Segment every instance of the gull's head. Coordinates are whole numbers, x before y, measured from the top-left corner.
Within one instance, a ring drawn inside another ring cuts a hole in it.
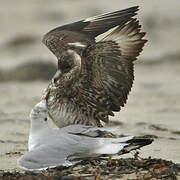
[[[30,114],[30,119],[36,121],[47,121],[47,111],[46,104],[46,100],[43,100],[41,101],[34,106]]]

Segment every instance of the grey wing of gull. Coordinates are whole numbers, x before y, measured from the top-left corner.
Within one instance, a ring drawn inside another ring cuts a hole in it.
[[[40,170],[54,167],[59,166],[70,166],[79,162],[81,158],[82,159],[89,157],[99,156],[99,154],[94,154],[94,150],[99,147],[99,140],[97,139],[92,138],[84,136],[76,135],[72,133],[67,133],[71,131],[74,132],[82,131],[86,129],[85,127],[83,128],[71,126],[73,127],[64,128],[60,129],[55,129],[46,133],[47,134],[40,138],[42,139],[38,142],[38,146],[33,149],[33,150],[26,153],[26,154],[19,158],[18,162],[18,166],[22,169],[27,170]]]
[[[67,159],[68,149],[63,151],[61,147],[55,147],[41,146],[36,149],[32,151],[28,152],[24,155],[19,158],[17,163],[20,168],[26,170],[43,170],[48,168],[52,168],[58,166],[71,166],[75,164],[80,161],[73,161],[71,162]]]
[[[110,133],[103,130],[107,128],[96,128],[87,126],[79,125],[73,125],[71,126],[60,129],[55,129],[51,131],[41,138],[41,141],[39,141],[39,145],[31,151],[22,156],[18,161],[18,166],[25,170],[41,170],[58,166],[70,166],[75,164],[83,159],[98,157],[102,155],[123,154],[135,149],[141,148],[141,147],[152,143],[152,140],[147,138],[141,137],[140,138],[132,136],[112,138],[106,137],[104,139],[104,134],[101,132]]]
[[[98,137],[94,138],[87,136],[83,134],[79,135],[77,135],[70,133],[63,133],[62,130],[60,134],[57,130],[54,131],[52,131],[50,136],[45,136],[46,140],[49,138],[49,141],[44,141],[36,148],[22,156],[18,161],[18,166],[23,169],[26,170],[40,170],[58,166],[70,166],[78,162],[83,159],[97,157],[101,155],[102,154],[114,154],[118,152],[123,148],[126,143],[124,140],[128,140],[132,138],[133,137],[128,137],[127,139],[123,139],[123,140],[124,144],[119,143],[121,139],[117,138],[102,138]]]
[[[151,144],[154,140],[145,136],[123,136],[125,137],[115,135],[111,133],[119,128],[117,126],[113,127],[101,128],[89,126],[79,125],[73,125],[62,128],[61,130],[65,131],[71,139],[73,139],[79,142],[77,146],[73,147],[74,152],[72,156],[74,159],[91,157],[95,157],[103,155],[122,154],[127,153],[133,150],[138,149],[139,149],[144,146]]]
[[[101,128],[89,126],[83,125],[69,125],[71,126],[67,126],[63,128],[61,128],[61,131],[63,131],[70,134],[78,135],[82,135],[92,137],[108,137],[108,136],[110,137],[115,136],[111,133],[115,131],[120,128],[116,126],[113,127]]]

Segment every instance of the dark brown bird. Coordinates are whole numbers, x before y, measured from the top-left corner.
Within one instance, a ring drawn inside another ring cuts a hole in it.
[[[114,116],[113,111],[120,111],[121,107],[123,107],[127,100],[127,98],[132,86],[134,77],[133,72],[133,63],[142,50],[144,45],[147,40],[143,39],[145,33],[140,31],[141,27],[136,19],[132,18],[138,10],[138,6],[110,13],[88,18],[84,20],[58,27],[52,30],[45,35],[42,42],[51,50],[58,60],[58,66],[57,71],[45,92],[45,97],[47,101],[47,106],[50,116],[58,127],[61,127],[72,124],[80,124],[97,126],[101,126],[103,122],[108,123],[109,116]],[[97,36],[107,32],[105,36],[97,41]],[[111,29],[113,30],[111,32],[107,31]]]

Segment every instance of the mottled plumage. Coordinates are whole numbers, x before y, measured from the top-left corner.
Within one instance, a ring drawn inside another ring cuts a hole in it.
[[[57,126],[61,127],[72,124],[80,124],[97,126],[101,126],[101,121],[108,122],[109,115],[114,116],[113,111],[120,111],[121,107],[123,107],[127,100],[127,98],[132,86],[134,77],[133,72],[133,62],[142,50],[146,40],[142,39],[146,33],[140,31],[140,26],[138,21],[132,17],[136,14],[138,7],[133,7],[128,9],[97,16],[56,28],[46,34],[43,39],[44,44],[54,53],[58,60],[58,65],[57,72],[46,90],[45,95],[47,102],[47,107],[51,118],[53,119]],[[96,37],[113,28],[115,28],[104,37],[97,41]]]

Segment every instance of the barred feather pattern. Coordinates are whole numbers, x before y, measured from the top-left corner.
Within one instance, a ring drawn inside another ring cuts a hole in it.
[[[113,116],[115,111],[118,112],[126,104],[129,92],[130,92],[133,84],[134,76],[134,65],[133,63],[142,50],[147,40],[143,39],[145,33],[140,31],[141,27],[136,19],[132,18],[136,13],[139,7],[133,7],[127,9],[86,19],[75,23],[56,28],[45,35],[43,41],[47,46],[56,56],[58,60],[58,69],[59,73],[56,74],[48,86],[46,93],[47,107],[50,115],[56,124],[60,127],[72,124],[80,124],[98,126],[102,126],[102,121],[106,123],[109,121],[109,116]],[[97,36],[112,28],[114,28],[114,30],[99,41],[94,40]]]

